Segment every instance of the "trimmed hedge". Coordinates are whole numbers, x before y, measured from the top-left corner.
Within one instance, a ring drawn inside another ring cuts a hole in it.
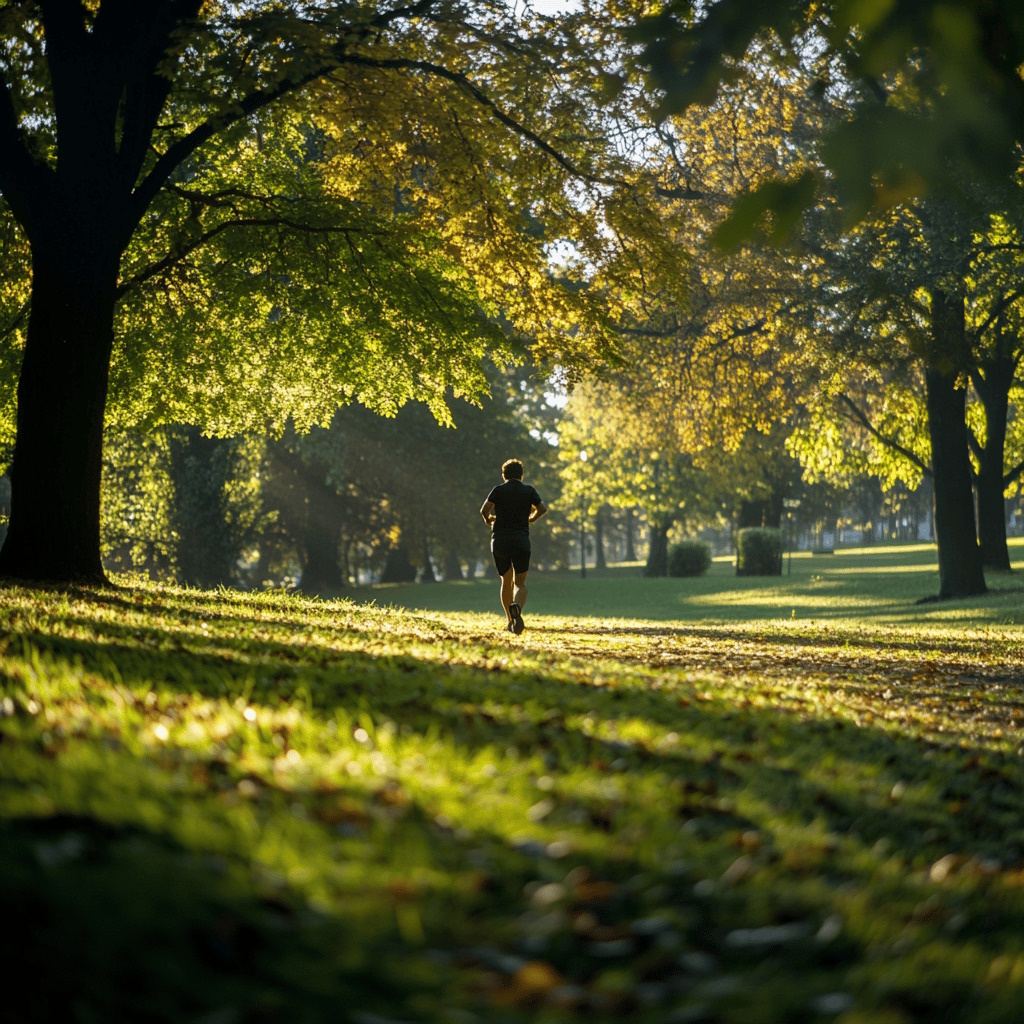
[[[708,571],[712,560],[709,546],[703,542],[691,541],[685,541],[673,545],[668,552],[668,575],[674,577],[691,577],[702,576]]]
[[[739,531],[737,535],[737,555],[736,572],[737,576],[777,576],[782,574],[783,554],[782,530],[767,528],[747,528]]]

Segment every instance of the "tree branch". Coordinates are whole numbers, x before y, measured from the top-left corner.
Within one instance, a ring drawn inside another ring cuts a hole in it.
[[[132,194],[132,214],[137,222],[163,186],[180,164],[221,131],[236,124],[280,99],[337,70],[337,63],[321,66],[293,81],[285,79],[272,89],[257,91],[243,98],[237,105],[237,112],[219,119],[212,119],[203,123],[173,144],[159,157],[154,166]]]
[[[466,75],[427,61],[403,58],[379,59],[350,54],[342,58],[344,63],[383,70],[419,71],[428,75],[446,80],[458,85],[479,104],[491,112],[498,121],[531,143],[551,158],[573,176],[589,183],[615,187],[620,187],[626,184],[624,180],[604,177],[592,174],[575,165],[570,159],[532,130],[508,114]]]
[[[882,433],[869,421],[866,415],[846,394],[839,396],[841,402],[848,407],[852,414],[852,418],[884,445],[904,456],[909,461],[920,469],[927,476],[932,477],[932,469],[914,453],[894,439]]]
[[[31,155],[20,127],[11,92],[4,72],[0,68],[0,190],[18,221],[31,238],[36,210],[46,205],[44,191],[53,177],[53,172],[48,166],[35,160]]]
[[[25,323],[29,315],[31,307],[31,300],[26,300],[19,309],[13,318],[0,331],[0,340],[3,340],[10,336],[18,327]]]
[[[1003,480],[1004,489],[1016,480],[1024,471],[1024,460],[1015,466],[1014,468],[1004,475]]]
[[[133,192],[132,213],[137,221],[178,166],[214,136],[282,98],[326,77],[345,65],[381,70],[416,71],[449,81],[459,86],[503,124],[541,150],[573,176],[589,183],[619,188],[627,183],[623,180],[595,175],[582,169],[538,134],[508,114],[467,76],[431,62],[404,58],[378,59],[350,53],[339,53],[333,63],[326,63],[294,80],[285,79],[272,89],[256,91],[236,103],[236,112],[223,118],[208,120],[171,145],[159,158],[147,176]]]
[[[106,0],[97,20],[96,33],[104,29],[111,43],[127,61],[122,112],[123,129],[117,155],[118,173],[123,187],[130,188],[135,184],[141,169],[158,119],[174,84],[169,76],[158,73],[157,68],[170,51],[173,34],[177,27],[196,17],[201,6],[201,0],[164,0],[157,11],[152,9],[152,0],[145,11],[134,7],[135,23],[129,32],[124,32],[124,19],[130,16],[122,12],[119,23],[108,25],[102,20],[110,0]]]
[[[340,226],[331,227],[310,225],[286,217],[250,217],[223,222],[192,239],[180,249],[167,255],[118,285],[116,297],[120,301],[129,291],[171,269],[177,264],[228,229],[258,227],[280,227],[306,234],[339,235],[347,237],[353,234],[366,234],[365,229]]]
[[[996,305],[982,324],[977,329],[974,333],[978,337],[985,333],[994,321],[1002,317],[1007,310],[1024,295],[1024,290],[1020,289],[1016,289],[1004,295],[1002,299]]]
[[[980,464],[984,463],[984,452],[975,432],[969,425],[966,429],[967,437],[968,447]]]

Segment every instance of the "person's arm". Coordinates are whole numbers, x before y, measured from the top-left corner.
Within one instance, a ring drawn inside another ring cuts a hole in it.
[[[487,499],[481,507],[480,513],[486,525],[491,526],[494,522],[496,518],[494,511],[495,506],[493,502]]]
[[[548,512],[548,508],[542,500],[539,503],[532,506],[530,515],[528,521],[531,524],[537,521]]]

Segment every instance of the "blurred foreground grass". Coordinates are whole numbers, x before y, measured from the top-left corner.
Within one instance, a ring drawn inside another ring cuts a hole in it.
[[[1019,593],[960,604],[913,606],[901,591],[884,616],[857,602],[881,591],[868,570],[829,595],[831,612],[791,614],[794,593],[776,579],[721,588],[768,613],[744,622],[729,601],[686,581],[661,581],[663,602],[692,614],[538,616],[558,579],[537,577],[522,638],[500,632],[495,613],[411,612],[342,602],[157,588],[59,592],[0,588],[0,888],[5,1020],[257,1022],[519,1021],[784,1022],[1018,1021],[1024,1001],[1024,716]],[[596,607],[620,607],[623,579],[588,580]],[[484,584],[417,589],[434,601]]]

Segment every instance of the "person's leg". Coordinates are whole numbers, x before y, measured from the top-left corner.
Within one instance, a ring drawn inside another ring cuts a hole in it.
[[[509,608],[513,601],[513,590],[514,570],[510,567],[501,577],[500,600],[508,622],[512,621]]]
[[[528,594],[527,582],[528,571],[514,571],[514,587],[512,600],[522,609],[526,602]]]

